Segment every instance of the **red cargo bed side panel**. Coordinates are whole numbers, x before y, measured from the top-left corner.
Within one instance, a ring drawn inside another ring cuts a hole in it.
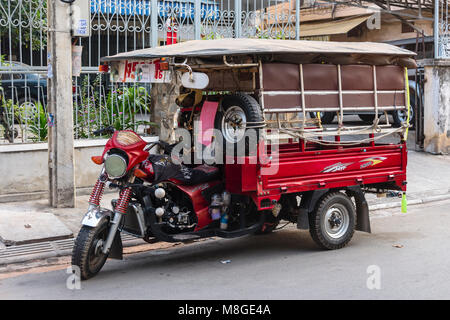
[[[406,171],[403,165],[402,149],[401,145],[386,147],[376,147],[360,149],[347,150],[343,152],[329,150],[328,152],[312,152],[284,154],[280,154],[279,165],[279,170],[277,174],[268,176],[263,176],[263,189],[267,190],[285,187],[287,188],[311,186],[312,189],[316,189],[320,186],[326,187],[327,184],[340,182],[344,185],[351,185],[369,183],[373,183],[375,178],[381,179],[387,181],[393,177],[400,175],[404,176]]]

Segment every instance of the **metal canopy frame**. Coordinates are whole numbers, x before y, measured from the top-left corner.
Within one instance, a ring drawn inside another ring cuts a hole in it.
[[[347,144],[358,143],[354,141],[341,142],[339,136],[343,135],[366,134],[371,135],[366,141],[373,141],[388,135],[399,133],[403,136],[409,125],[407,124],[398,128],[393,128],[386,115],[386,123],[380,125],[379,116],[380,112],[386,114],[387,111],[398,110],[406,110],[409,102],[408,97],[407,81],[405,81],[405,89],[401,90],[380,90],[377,88],[376,65],[372,65],[372,71],[374,87],[373,90],[344,90],[342,87],[342,80],[341,65],[337,64],[338,84],[338,91],[322,90],[304,90],[304,79],[303,64],[299,64],[299,71],[300,91],[265,91],[263,83],[264,77],[262,65],[260,60],[259,75],[259,93],[260,103],[265,116],[271,117],[275,114],[276,120],[265,120],[267,124],[272,123],[276,124],[277,128],[281,132],[291,136],[299,138],[305,141],[311,141],[323,144]],[[301,96],[302,106],[293,107],[282,109],[278,108],[274,109],[269,109],[265,107],[264,97],[268,95],[282,95],[285,94],[297,94]],[[338,128],[323,128],[320,122],[318,127],[314,128],[309,128],[310,122],[306,115],[310,112],[336,112],[338,117]],[[344,112],[371,111],[375,112],[375,118],[373,124],[368,126],[344,126]],[[308,95],[323,95],[326,94],[339,94],[339,106],[331,108],[308,108],[305,97]],[[365,107],[344,107],[343,98],[343,94],[373,94],[374,105]],[[405,104],[397,106],[378,106],[378,94],[382,93],[394,93],[404,94],[405,98]],[[279,114],[283,114],[295,113],[302,113],[302,119],[296,121],[288,120],[280,120]],[[283,128],[280,123],[301,123],[301,127],[293,128]],[[337,137],[337,141],[322,141],[323,136],[333,136]],[[380,133],[378,137],[373,136]]]

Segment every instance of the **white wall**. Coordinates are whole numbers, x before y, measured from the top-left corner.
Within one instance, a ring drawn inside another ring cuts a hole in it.
[[[7,199],[8,195],[19,194],[24,194],[44,192],[48,191],[48,162],[47,143],[35,143],[33,144],[0,145],[0,197]],[[98,177],[100,170],[100,166],[94,164],[91,160],[91,156],[101,155],[107,140],[105,139],[97,140],[75,140],[75,183],[77,188],[92,187]],[[143,138],[148,142],[157,141],[159,137],[147,137]],[[11,196],[10,200],[15,200]]]

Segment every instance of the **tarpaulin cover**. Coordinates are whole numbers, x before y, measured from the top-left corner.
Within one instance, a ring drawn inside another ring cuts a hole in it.
[[[238,38],[238,39],[200,40],[195,40],[183,42],[177,44],[144,49],[123,53],[112,56],[102,58],[102,61],[115,61],[128,60],[151,59],[167,57],[174,57],[187,58],[185,57],[210,58],[215,56],[234,55],[249,55],[284,54],[297,55],[308,54],[339,55],[348,55],[353,54],[367,56],[385,56],[403,58],[415,56],[414,52],[391,45],[383,43],[363,42],[339,42],[325,41],[291,40],[253,39]]]

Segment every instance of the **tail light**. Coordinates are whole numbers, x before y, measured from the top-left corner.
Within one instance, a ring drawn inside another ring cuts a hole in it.
[[[160,60],[159,67],[161,68],[159,69],[164,71],[169,70],[169,63],[165,58],[161,58]]]
[[[103,73],[107,73],[109,70],[109,66],[106,64],[102,64],[104,65],[100,65],[99,68],[99,72]]]

